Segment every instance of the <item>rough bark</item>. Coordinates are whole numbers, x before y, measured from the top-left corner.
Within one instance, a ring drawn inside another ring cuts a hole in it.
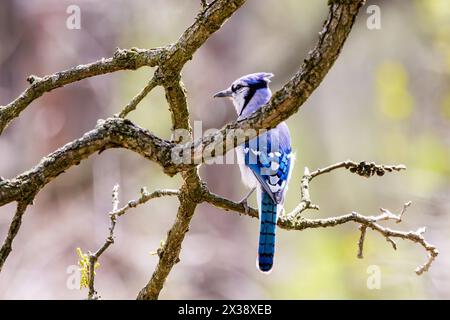
[[[161,48],[117,50],[112,57],[43,77],[30,76],[28,80],[31,84],[20,96],[6,106],[0,107],[0,134],[14,118],[19,116],[33,101],[44,94],[57,88],[90,77],[122,70],[133,70],[143,67],[157,67],[153,76],[142,90],[124,108],[116,117],[100,120],[94,129],[43,158],[35,167],[13,178],[0,181],[0,206],[16,201],[18,206],[0,253],[0,270],[12,249],[12,242],[19,229],[23,214],[38,192],[55,178],[93,154],[112,148],[123,148],[131,150],[160,165],[167,175],[181,174],[184,182],[178,191],[158,191],[150,195],[144,192],[138,202],[131,202],[123,209],[114,208],[113,217],[123,214],[130,208],[156,197],[167,195],[178,195],[179,207],[173,224],[162,247],[158,252],[159,260],[151,278],[138,295],[138,299],[157,299],[171,270],[179,260],[182,245],[198,203],[207,202],[217,207],[254,217],[258,217],[256,210],[211,193],[198,175],[198,165],[211,158],[225,153],[244,141],[244,136],[232,141],[226,139],[228,130],[265,129],[272,128],[297,112],[302,105],[320,84],[338,57],[349,34],[364,0],[329,0],[329,12],[316,44],[293,77],[274,95],[269,103],[246,119],[227,124],[221,131],[198,140],[179,145],[179,141],[167,141],[123,118],[127,116],[152,89],[160,85],[164,88],[172,120],[172,130],[183,129],[190,132],[188,103],[181,75],[183,67],[212,34],[218,30],[226,20],[244,4],[246,0],[217,0],[209,3],[202,1],[201,9],[194,23],[184,32],[176,43]],[[394,238],[406,239],[421,244],[428,252],[429,260],[417,270],[418,274],[426,271],[438,253],[435,247],[424,240],[422,230],[406,232],[397,231],[381,226],[378,221],[389,219],[400,221],[406,206],[398,216],[385,210],[378,216],[366,216],[353,212],[342,216],[325,219],[302,219],[299,214],[307,209],[319,209],[310,202],[309,183],[314,177],[343,167],[361,175],[382,175],[386,172],[404,169],[397,166],[385,166],[347,161],[312,173],[306,172],[301,182],[301,200],[298,207],[291,213],[279,219],[278,226],[293,230],[335,226],[349,222],[360,224],[361,235],[358,244],[358,256],[362,258],[362,250],[367,228],[382,234],[395,247]],[[174,162],[171,156],[173,151],[183,147],[190,152],[191,164],[179,164]],[[100,249],[98,255],[91,255],[92,267],[99,257],[112,243],[115,219],[107,242]],[[94,296],[94,273],[91,267],[90,296]],[[218,151],[207,155],[202,152],[206,149]],[[255,132],[246,139],[256,136]]]

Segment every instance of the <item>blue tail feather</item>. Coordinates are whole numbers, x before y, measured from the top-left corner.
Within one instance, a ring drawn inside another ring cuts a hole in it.
[[[258,261],[258,265],[259,269],[263,272],[269,272],[272,268],[273,264],[273,260],[275,248],[275,238],[277,215],[277,205],[272,199],[268,193],[262,190],[261,204],[260,231],[259,238]]]

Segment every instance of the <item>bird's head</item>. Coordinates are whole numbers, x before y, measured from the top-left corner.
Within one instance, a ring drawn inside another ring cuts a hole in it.
[[[259,73],[255,73],[243,76],[236,80],[226,89],[215,94],[213,98],[220,97],[227,97],[231,98],[239,116],[245,116],[252,113],[271,99],[271,92],[268,86],[273,75],[272,73],[261,72]]]

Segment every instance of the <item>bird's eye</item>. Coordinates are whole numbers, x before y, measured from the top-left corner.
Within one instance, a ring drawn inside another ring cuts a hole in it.
[[[235,85],[232,87],[232,89],[234,92],[244,87],[243,85],[239,84]]]

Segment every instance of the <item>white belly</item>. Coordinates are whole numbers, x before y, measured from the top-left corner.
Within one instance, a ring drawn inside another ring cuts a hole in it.
[[[255,188],[258,184],[257,180],[250,168],[248,168],[245,164],[245,155],[243,150],[243,146],[237,146],[236,149],[237,160],[240,168],[242,182],[249,188]]]

